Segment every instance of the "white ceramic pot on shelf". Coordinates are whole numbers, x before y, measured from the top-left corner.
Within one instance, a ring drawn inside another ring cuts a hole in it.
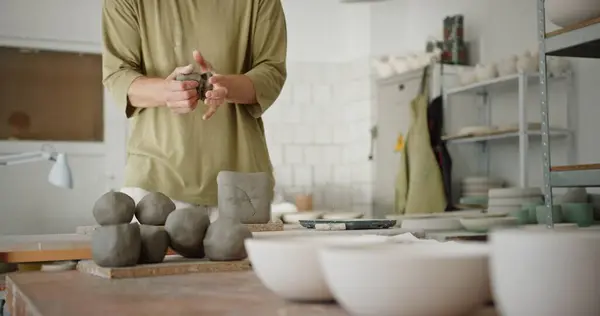
[[[472,69],[459,69],[458,71],[458,75],[460,84],[464,86],[472,84],[477,82],[477,77],[475,71]]]
[[[517,73],[517,56],[514,55],[498,63],[498,74],[500,77],[512,75],[516,73]]]
[[[406,72],[410,70],[407,62],[406,57],[400,56],[390,56],[390,63],[393,69],[397,74],[401,74]]]
[[[547,65],[548,71],[551,76],[555,76],[555,77],[563,75],[570,70],[570,62],[565,58],[561,57],[549,56],[547,59]]]
[[[379,57],[381,58],[376,58],[372,60],[372,65],[379,78],[388,78],[394,75],[394,70],[391,65],[388,57]]]
[[[495,63],[491,63],[491,64],[484,65],[482,64],[478,64],[475,69],[476,74],[478,82],[479,81],[485,81],[490,80],[497,77],[498,75],[497,65]]]
[[[538,65],[538,60],[537,56],[533,56],[531,52],[527,51],[518,57],[516,65],[518,71],[520,72],[529,73],[533,73],[537,72],[539,68]]]
[[[545,0],[545,9],[547,17],[551,22],[560,27],[567,27],[593,18],[600,17],[600,0]]]

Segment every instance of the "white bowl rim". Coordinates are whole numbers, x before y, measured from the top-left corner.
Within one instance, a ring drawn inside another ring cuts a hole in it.
[[[327,245],[331,243],[342,244],[352,244],[353,242],[360,246],[363,243],[369,242],[386,243],[390,243],[388,236],[374,235],[338,235],[340,236],[332,235],[315,235],[311,236],[276,236],[264,238],[249,238],[244,241],[246,245],[251,244],[270,246],[278,247],[279,246],[288,248],[291,247],[308,247],[312,248],[316,246]]]
[[[326,253],[347,254],[365,252],[369,252],[372,258],[381,259],[378,255],[385,256],[386,260],[390,259],[395,260],[426,259],[432,258],[445,259],[462,258],[466,259],[471,258],[487,258],[491,252],[491,248],[489,244],[470,242],[452,242],[430,243],[417,243],[378,243],[358,245],[329,245],[318,250],[321,254]]]
[[[532,237],[557,238],[579,238],[595,240],[600,240],[600,231],[580,229],[578,227],[574,227],[574,229],[549,229],[543,224],[538,224],[540,229],[516,228],[510,228],[494,231],[490,234],[491,240],[498,237],[504,237],[517,235],[522,238],[527,236]],[[559,226],[557,222],[556,226]],[[570,228],[573,225],[569,225]]]
[[[475,223],[489,223],[508,222],[518,222],[518,220],[516,217],[506,216],[501,216],[497,217],[491,216],[487,216],[489,217],[468,217],[460,218],[461,223],[468,223],[466,224]]]

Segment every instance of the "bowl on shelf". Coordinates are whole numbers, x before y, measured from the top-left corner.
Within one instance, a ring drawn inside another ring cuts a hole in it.
[[[322,247],[329,245],[344,245],[348,244],[381,243],[386,239],[381,236],[330,236],[324,237],[273,237],[246,239],[245,246],[254,271],[265,287],[284,299],[296,301],[331,301],[333,297],[323,277],[318,259],[318,250]]]
[[[325,247],[320,250],[320,260],[326,282],[338,303],[352,315],[371,315],[375,316],[390,315],[416,316],[423,315],[466,315],[479,309],[489,299],[488,246],[484,244],[473,244],[448,242],[431,244],[389,244],[369,245],[361,247]]]
[[[590,19],[600,17],[600,0],[571,0],[567,1],[563,0],[545,0],[545,9],[548,19],[554,24],[560,27],[568,27]]]
[[[539,205],[537,206],[536,207],[536,219],[538,224],[545,224],[547,220],[548,213],[547,209],[545,205]],[[552,211],[553,222],[556,223],[562,223],[564,220],[562,209],[561,205],[554,205],[553,204],[551,212]]]
[[[537,315],[554,316],[577,315],[600,315],[600,305],[598,301],[600,294],[600,274],[598,270],[600,263],[600,231],[577,229],[562,230],[548,229],[544,227],[539,229],[515,229],[499,230],[490,234],[491,255],[490,260],[490,270],[495,304],[501,315]]]
[[[588,227],[594,224],[594,212],[593,205],[589,203],[564,203],[559,206],[561,206],[562,214],[566,222],[570,223],[574,223],[581,227]]]

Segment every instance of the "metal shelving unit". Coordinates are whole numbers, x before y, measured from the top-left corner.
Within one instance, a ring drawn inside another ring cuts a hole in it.
[[[551,208],[553,204],[552,187],[600,187],[600,164],[557,166],[552,167],[551,162],[550,130],[549,125],[548,86],[547,82],[548,78],[546,60],[547,55],[582,58],[600,58],[600,18],[585,21],[550,33],[546,33],[545,7],[545,0],[538,0],[538,27],[540,82],[540,92],[542,128],[543,165],[545,202],[547,210],[547,228],[553,228],[554,224]]]
[[[480,145],[484,159],[482,159],[480,168],[489,172],[489,142],[504,139],[509,139],[518,140],[519,144],[519,183],[521,187],[528,187],[528,165],[527,161],[530,137],[539,137],[543,134],[541,130],[533,130],[529,129],[527,118],[526,101],[527,92],[530,85],[539,83],[540,73],[525,73],[521,72],[510,75],[499,77],[488,80],[478,82],[468,85],[451,88],[444,91],[444,103],[445,111],[448,111],[450,107],[450,98],[455,95],[468,94],[475,94],[481,96],[483,105],[480,121],[485,125],[489,125],[492,123],[491,112],[491,92],[497,90],[511,90],[518,89],[518,128],[514,131],[469,137],[463,137],[452,139],[450,138],[446,141],[451,144],[476,143]],[[566,128],[551,128],[546,133],[552,137],[566,137],[574,144],[571,122],[568,120]],[[572,82],[571,83],[572,74],[569,72],[565,74],[557,77],[550,77],[550,79],[559,80],[566,80],[570,89]],[[568,103],[571,98],[567,98]]]

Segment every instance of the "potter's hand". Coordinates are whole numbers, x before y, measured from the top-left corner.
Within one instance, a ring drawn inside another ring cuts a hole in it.
[[[206,120],[213,116],[216,112],[219,106],[226,102],[226,98],[228,94],[228,90],[226,86],[221,83],[221,78],[226,77],[226,76],[215,74],[214,70],[210,64],[204,58],[196,49],[193,53],[193,57],[199,66],[202,72],[212,72],[213,76],[209,79],[209,83],[213,84],[213,89],[206,92],[206,98],[204,102],[208,106],[208,110],[203,114],[203,119]]]
[[[192,112],[196,107],[200,97],[197,92],[198,82],[193,80],[181,81],[176,80],[177,75],[193,73],[193,65],[188,65],[186,66],[176,68],[165,80],[163,87],[163,98],[166,106],[174,112],[174,113],[183,114]]]

